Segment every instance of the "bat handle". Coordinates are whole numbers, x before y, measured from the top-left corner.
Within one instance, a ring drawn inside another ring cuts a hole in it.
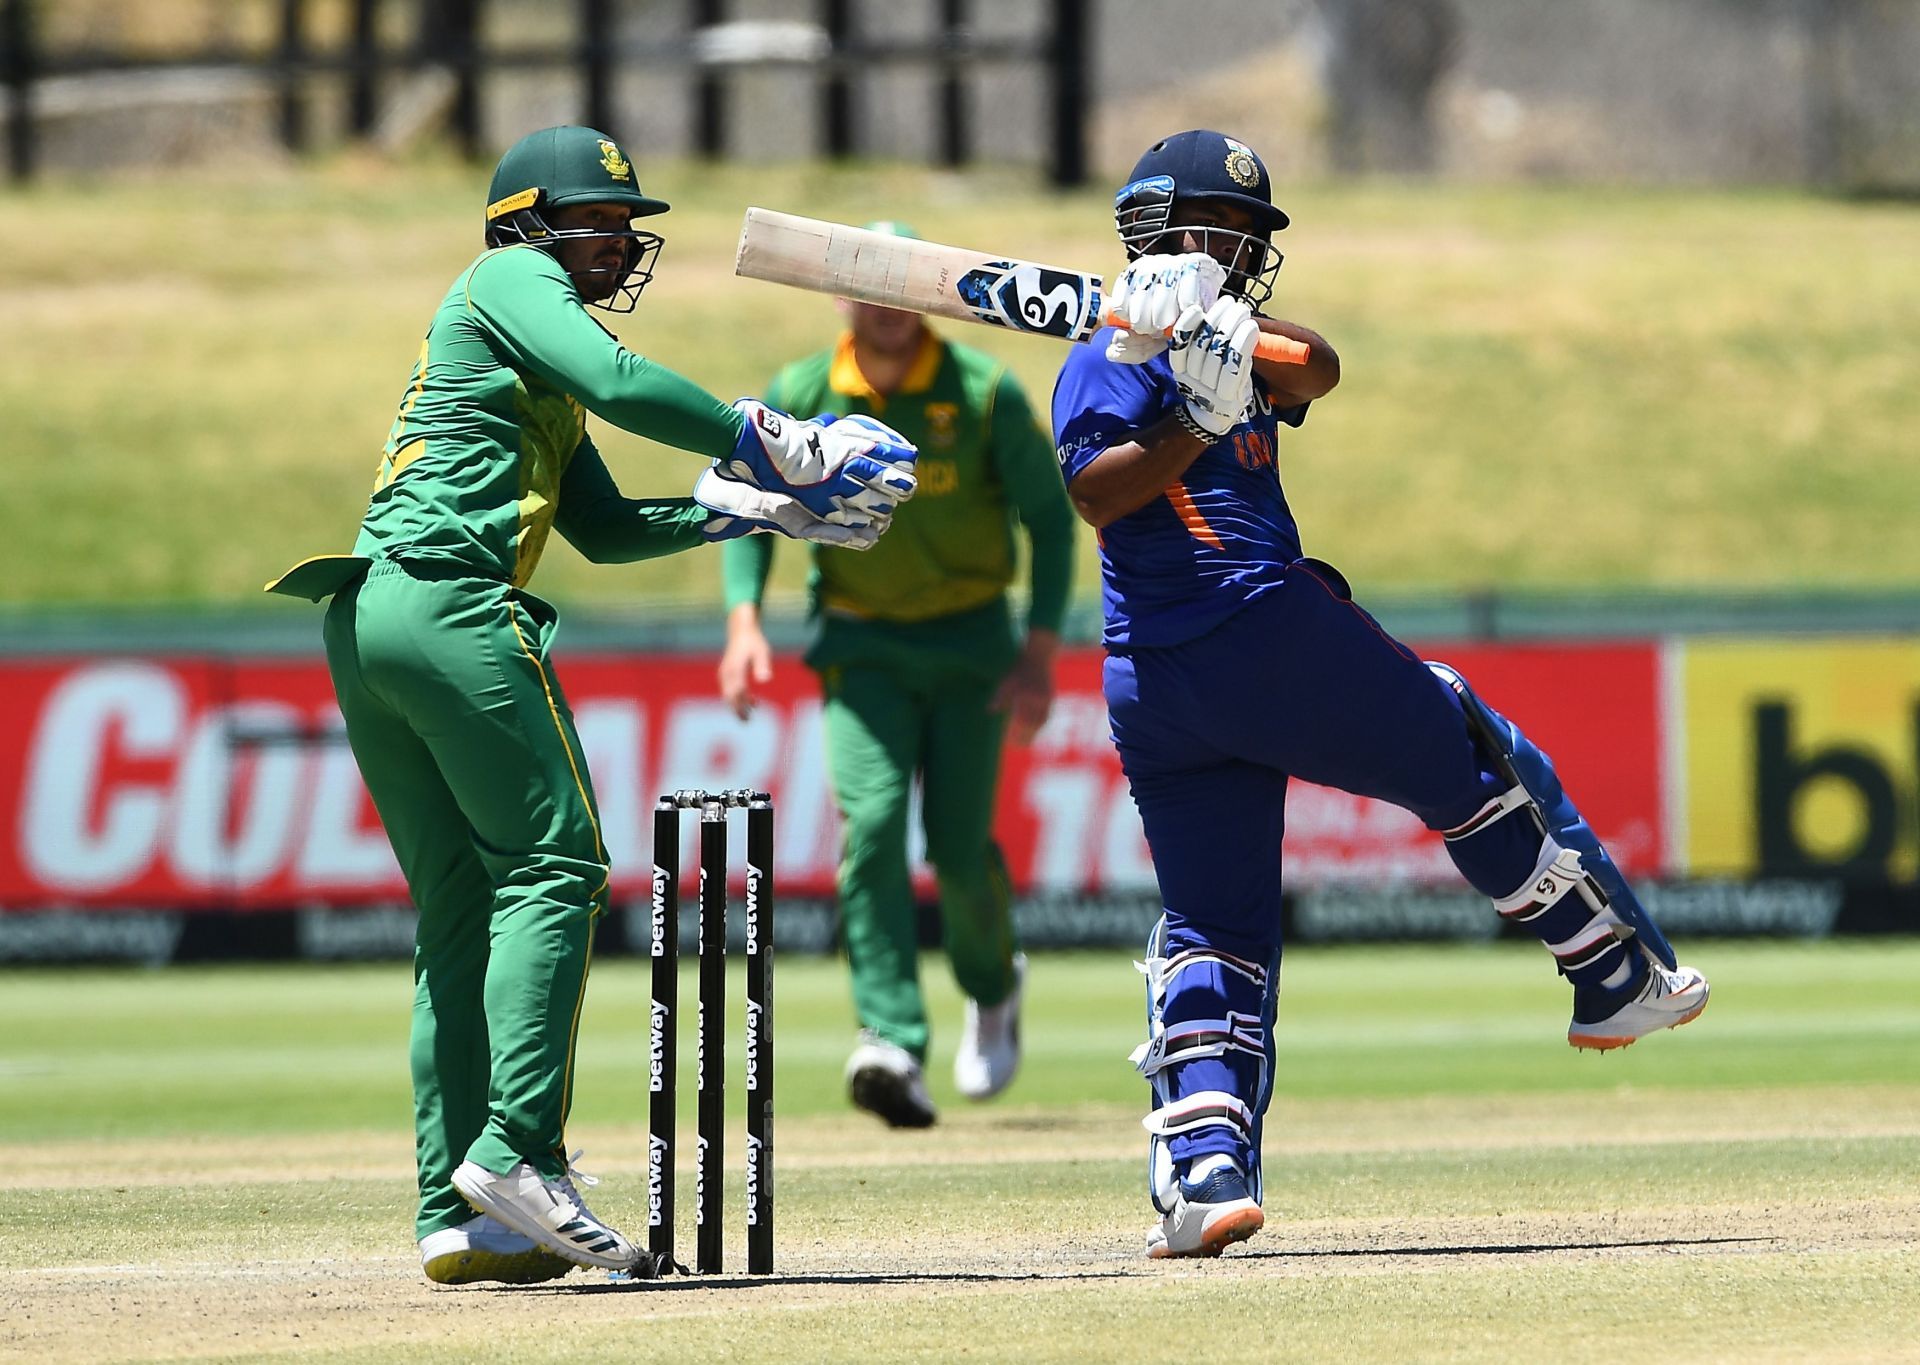
[[[1305,365],[1310,358],[1311,350],[1309,344],[1275,333],[1268,333],[1263,331],[1256,342],[1255,353],[1258,358],[1272,362]]]
[[[1276,333],[1268,333],[1263,331],[1256,342],[1255,353],[1257,358],[1271,362],[1290,364],[1306,364],[1310,358],[1311,350],[1308,344]],[[1106,325],[1124,329],[1124,323],[1118,315],[1109,313],[1102,319]]]

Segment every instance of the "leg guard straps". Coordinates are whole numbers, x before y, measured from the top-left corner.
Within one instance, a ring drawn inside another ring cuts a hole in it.
[[[1169,957],[1152,956],[1134,966],[1147,977],[1149,1009],[1149,1040],[1132,1051],[1128,1059],[1147,1077],[1180,1062],[1221,1056],[1230,1051],[1246,1052],[1265,1061],[1265,1032],[1262,1011],[1267,993],[1267,972],[1263,966],[1215,949],[1193,947]],[[1208,1001],[1207,1018],[1166,1018],[1176,995],[1184,995],[1181,978],[1193,975],[1187,990],[1199,989]],[[1229,1000],[1244,1006],[1232,1009]]]
[[[1442,832],[1444,839],[1451,841],[1469,838],[1515,810],[1532,809],[1533,799],[1524,787],[1516,784],[1500,795],[1492,799],[1471,817],[1460,825]]]
[[[1259,1159],[1254,1145],[1270,1075],[1268,1014],[1272,1007],[1269,972],[1264,965],[1205,944],[1168,954],[1166,920],[1160,921],[1150,939],[1146,961],[1135,964],[1146,978],[1148,1039],[1131,1053],[1130,1060],[1149,1083],[1154,1107],[1142,1123],[1150,1135],[1148,1173],[1154,1205],[1164,1214],[1175,1205],[1180,1164],[1206,1152],[1231,1151],[1247,1172],[1252,1189],[1259,1190]]]
[[[1550,835],[1544,836],[1538,863],[1528,882],[1509,895],[1494,900],[1494,909],[1504,918],[1524,924],[1535,919],[1571,892],[1578,892],[1590,911],[1623,929],[1612,917],[1606,898],[1583,869],[1579,852],[1561,847]]]
[[[1253,1115],[1245,1102],[1230,1093],[1222,1091],[1200,1091],[1157,1108],[1144,1117],[1141,1124],[1153,1137],[1164,1138],[1209,1127],[1226,1127],[1232,1129],[1242,1141],[1251,1141]]]
[[[1575,974],[1594,964],[1632,935],[1583,866],[1579,851],[1561,847],[1551,836],[1545,836],[1538,864],[1528,882],[1510,895],[1494,900],[1494,908],[1502,917],[1524,927],[1540,939],[1554,957],[1561,971],[1577,982],[1585,979]]]
[[[1261,1018],[1228,1011],[1225,1019],[1185,1021],[1156,1030],[1152,1038],[1134,1049],[1128,1058],[1142,1074],[1149,1077],[1169,1066],[1192,1060],[1221,1056],[1230,1051],[1240,1051],[1265,1061],[1265,1030]]]
[[[1444,832],[1449,841],[1466,839],[1516,809],[1525,810],[1543,838],[1542,867],[1566,844],[1575,845],[1588,864],[1580,869],[1580,893],[1594,913],[1608,920],[1620,940],[1631,940],[1646,957],[1673,969],[1677,960],[1669,942],[1612,863],[1589,826],[1566,795],[1549,759],[1509,721],[1486,707],[1454,668],[1429,660],[1428,668],[1455,694],[1474,745],[1509,788],[1461,825]],[[1522,893],[1518,891],[1496,903],[1502,905]]]
[[[1176,977],[1190,969],[1214,965],[1243,978],[1256,991],[1264,993],[1267,982],[1267,971],[1259,964],[1212,948],[1190,948],[1168,957],[1151,954],[1145,961],[1135,961],[1135,968],[1147,977],[1151,1000],[1156,1008],[1164,1004],[1169,987]]]

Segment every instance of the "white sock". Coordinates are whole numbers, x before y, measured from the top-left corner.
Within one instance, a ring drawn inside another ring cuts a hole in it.
[[[1189,1184],[1198,1184],[1217,1171],[1223,1169],[1231,1169],[1238,1173],[1242,1173],[1239,1163],[1227,1154],[1210,1154],[1195,1159],[1190,1166],[1186,1179]]]

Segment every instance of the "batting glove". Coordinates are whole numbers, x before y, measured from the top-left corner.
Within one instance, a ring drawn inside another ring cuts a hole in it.
[[[796,539],[860,550],[870,548],[885,530],[891,518],[875,518],[857,522],[829,521],[816,515],[789,494],[762,489],[727,476],[717,463],[702,473],[693,490],[694,501],[713,514],[702,527],[703,536],[712,543],[760,533],[776,533]]]
[[[740,399],[733,405],[747,420],[733,454],[720,463],[723,474],[765,490],[789,495],[821,519],[850,525],[890,517],[896,506],[912,496],[918,484],[912,471],[918,450],[898,432],[871,417],[799,419],[779,412],[753,399]]]
[[[1260,331],[1250,306],[1236,297],[1222,296],[1207,310],[1196,305],[1187,309],[1173,327],[1169,340],[1170,367],[1185,405],[1176,415],[1190,434],[1212,443],[1244,420],[1253,400],[1253,349]]]
[[[1107,297],[1107,314],[1116,319],[1120,329],[1110,338],[1106,354],[1110,361],[1129,364],[1141,364],[1168,350],[1168,332],[1189,308],[1210,309],[1219,297],[1226,278],[1225,267],[1204,252],[1173,255],[1145,255],[1133,261],[1116,277]]]

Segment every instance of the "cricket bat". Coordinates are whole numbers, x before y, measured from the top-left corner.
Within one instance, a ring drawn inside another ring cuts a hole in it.
[[[1078,342],[1085,341],[1107,322],[1101,276],[754,207],[745,214],[735,265],[736,275],[894,308]],[[1269,361],[1305,364],[1310,347],[1277,334],[1262,333],[1255,348],[1258,356]]]

